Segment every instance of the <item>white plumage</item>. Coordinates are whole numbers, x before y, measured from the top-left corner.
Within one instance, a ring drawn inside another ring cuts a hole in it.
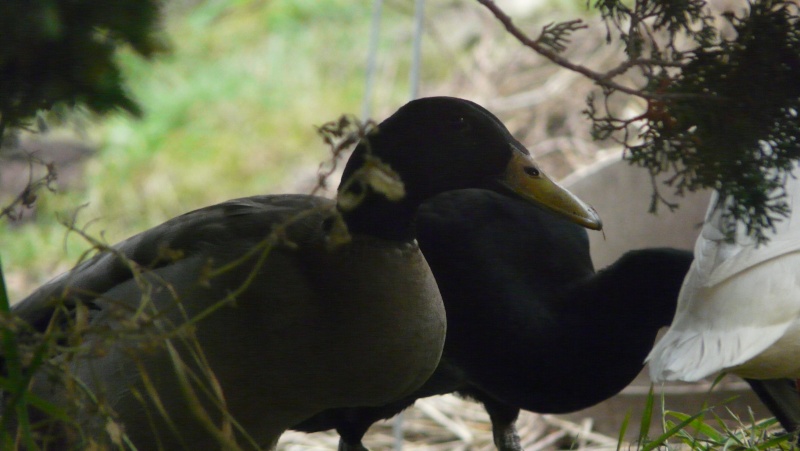
[[[722,229],[722,208],[715,209],[717,194],[712,197],[705,223],[695,245],[695,259],[683,283],[674,320],[669,330],[653,349],[648,357],[651,378],[655,381],[683,380],[694,381],[721,371],[729,371],[741,376],[755,379],[800,378],[800,180],[789,176],[785,182],[786,200],[791,208],[790,216],[777,223],[774,231],[766,232],[770,242],[760,246],[738,226],[733,243],[726,243]]]

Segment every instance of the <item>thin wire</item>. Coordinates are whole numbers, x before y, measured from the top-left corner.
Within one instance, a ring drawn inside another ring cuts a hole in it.
[[[383,0],[374,0],[373,5],[369,45],[366,68],[366,81],[365,92],[362,105],[361,119],[366,120],[370,118],[377,62],[378,45],[380,34],[381,18],[382,12]]]
[[[424,23],[424,14],[425,0],[416,0],[415,5],[414,34],[410,85],[411,85],[410,98],[412,100],[418,98],[419,88],[419,84],[421,64],[421,46]]]
[[[424,26],[424,12],[425,0],[416,0],[415,5],[414,32],[412,55],[412,64],[410,72],[410,100],[417,99],[419,92],[419,86],[421,63],[421,45]],[[403,434],[404,412],[400,412],[396,417],[393,423],[394,447],[394,451],[402,451],[404,440]]]
[[[392,426],[394,441],[394,451],[402,451],[404,442],[403,426],[404,420],[404,411],[402,411],[396,416]]]
[[[361,116],[365,120],[370,117],[377,62],[378,42],[379,41],[383,0],[374,0],[372,13],[370,37],[366,69],[366,83]],[[418,98],[421,62],[421,47],[424,18],[424,0],[416,0],[415,5],[414,32],[412,55],[412,64],[410,72],[410,100]],[[394,451],[401,451],[404,443],[403,430],[404,415],[402,411],[393,421]]]

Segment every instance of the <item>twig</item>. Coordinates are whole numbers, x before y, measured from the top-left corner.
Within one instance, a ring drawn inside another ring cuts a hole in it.
[[[12,220],[18,219],[18,215],[14,211],[19,207],[31,208],[35,203],[37,199],[37,193],[40,189],[45,188],[53,193],[55,189],[52,184],[57,180],[57,170],[54,163],[46,163],[29,155],[29,178],[24,189],[8,204],[0,210],[0,219],[7,217]],[[39,164],[45,167],[47,171],[45,175],[35,180],[33,179],[34,163]],[[0,142],[2,139],[2,130],[0,130]]]
[[[621,92],[645,99],[659,99],[694,98],[699,96],[692,94],[668,93],[655,93],[622,85],[613,81],[613,78],[626,72],[631,68],[637,66],[650,67],[654,66],[661,67],[682,67],[682,63],[667,61],[636,58],[623,63],[608,72],[603,73],[597,72],[585,66],[574,63],[550,49],[543,43],[543,37],[555,28],[551,25],[544,26],[542,35],[536,39],[532,39],[515,25],[510,17],[491,0],[477,0],[483,5],[502,23],[508,32],[524,45],[558,65],[567,69],[581,74],[607,89]],[[586,28],[579,19],[561,24],[570,31]],[[556,49],[560,48],[558,43]]]

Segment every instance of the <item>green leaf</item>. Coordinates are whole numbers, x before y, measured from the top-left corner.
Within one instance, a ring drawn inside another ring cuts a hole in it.
[[[625,434],[631,418],[632,412],[630,408],[626,413],[626,414],[621,425],[620,430],[618,435],[618,439],[616,451],[620,451],[621,443],[623,442]],[[642,439],[640,435],[640,444]]]
[[[665,443],[668,439],[677,435],[688,425],[698,418],[702,417],[706,413],[707,409],[705,409],[692,416],[686,417],[683,421],[669,428],[662,434],[652,441],[641,448],[641,451],[650,451]],[[676,412],[666,411],[664,414],[665,418],[669,413],[678,413]],[[666,420],[665,420],[665,424],[672,424]]]
[[[649,433],[651,423],[655,397],[654,394],[654,385],[651,384],[646,400],[645,409],[644,409],[640,423],[639,435],[638,442],[641,447]]]

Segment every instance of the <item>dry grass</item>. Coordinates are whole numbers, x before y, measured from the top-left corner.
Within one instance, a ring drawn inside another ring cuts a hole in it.
[[[595,407],[570,415],[551,415],[522,411],[516,424],[525,451],[578,450],[635,450],[641,448],[635,442],[639,432],[639,422],[649,391],[649,381],[641,377],[617,396]],[[492,450],[496,449],[492,440],[491,423],[481,404],[449,394],[417,400],[414,406],[404,411],[402,419],[393,418],[374,424],[364,438],[364,445],[371,450],[424,450],[429,451]],[[705,401],[712,405],[737,397],[751,395],[748,385],[736,378],[726,377],[714,387],[716,398],[708,398],[712,383],[698,384],[673,383],[657,389],[656,393],[665,393],[668,408],[682,408],[692,414],[700,407],[689,407],[696,401],[698,406]],[[333,431],[308,434],[288,430],[282,437],[278,445],[280,451],[334,450],[337,445],[339,436]],[[739,404],[730,402],[713,410],[734,431],[751,427],[749,419],[751,412],[747,404],[752,403],[752,399],[742,399]],[[651,439],[662,433],[660,410],[657,406],[649,434]],[[629,412],[632,416],[625,438],[618,446],[618,438],[624,418]],[[756,418],[769,417],[765,409],[754,406]],[[767,430],[775,435],[783,430],[776,423]],[[676,441],[669,446],[671,450],[685,449]]]
[[[365,446],[372,450],[389,450],[401,446],[403,450],[451,451],[464,450],[486,451],[496,449],[492,440],[491,423],[482,405],[451,395],[444,395],[418,400],[414,407],[404,412],[402,419],[402,441],[397,441],[395,429],[397,418],[377,423],[371,428],[364,441]],[[569,448],[579,450],[616,449],[617,439],[594,431],[592,418],[587,418],[579,424],[551,415],[544,415],[523,411],[517,423],[523,447],[526,451],[534,451]],[[299,451],[335,449],[338,442],[338,435],[331,431],[312,434],[289,431],[281,439],[277,449],[287,451]]]

